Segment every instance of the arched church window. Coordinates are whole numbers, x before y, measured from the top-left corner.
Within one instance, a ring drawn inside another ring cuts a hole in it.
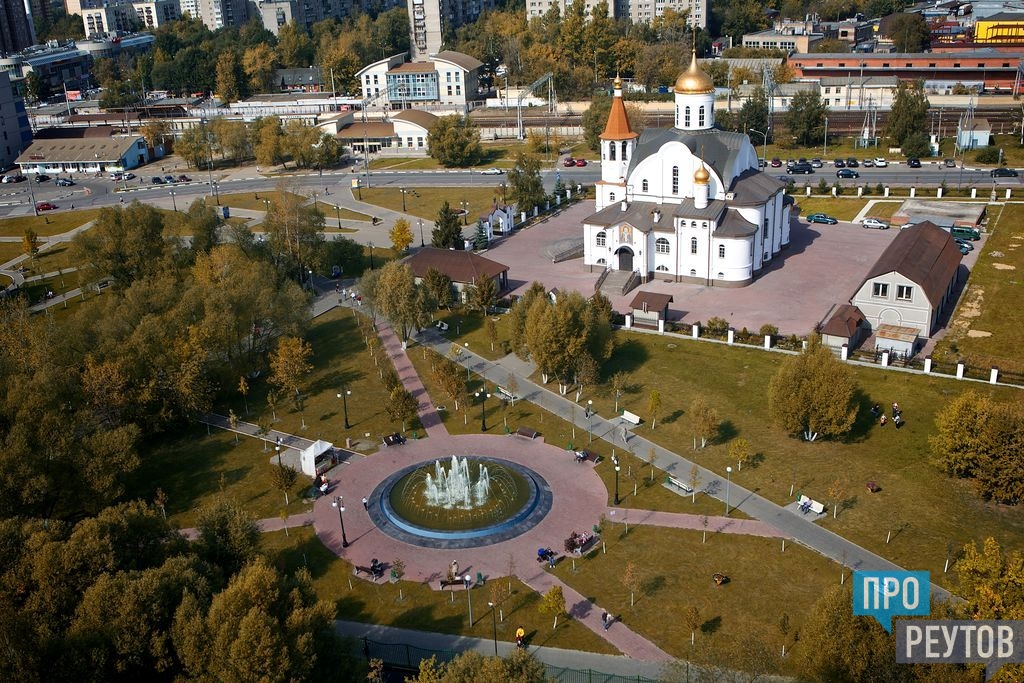
[[[615,142],[613,141],[609,143],[609,160],[614,161],[616,160],[616,151]]]
[[[690,244],[690,248],[691,254],[697,254],[698,246],[698,241],[695,237],[691,239]]]
[[[698,112],[698,124],[701,128],[705,126],[705,107],[700,105]]]
[[[684,127],[688,128],[691,124],[691,109],[688,105],[684,109]]]
[[[649,191],[649,184],[647,179],[643,179],[642,182],[642,191],[646,193],[647,192]]]
[[[596,246],[601,247],[606,246],[606,231],[601,231],[596,234]]]
[[[679,166],[672,166],[671,183],[671,192],[674,196],[679,194]]]
[[[697,224],[696,221],[691,221],[690,226],[692,228],[697,228]]]
[[[617,199],[616,198],[614,193],[609,193],[609,202],[613,202]]]
[[[656,253],[663,254],[670,254],[670,246],[669,241],[665,238],[658,238],[656,241]]]
[[[661,272],[668,272],[668,270],[667,266],[663,265],[658,265],[655,270]]]
[[[691,275],[689,276],[696,276],[696,271],[695,269],[691,269],[689,274]]]
[[[725,258],[725,246],[723,245],[719,245],[718,252],[719,259],[720,258]]]
[[[621,157],[623,161],[627,160],[627,152],[628,148],[627,145],[627,141],[621,141]]]

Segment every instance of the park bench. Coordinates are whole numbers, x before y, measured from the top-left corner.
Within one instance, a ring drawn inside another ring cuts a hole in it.
[[[673,486],[688,494],[693,494],[693,488],[684,482],[671,475],[667,475],[665,483],[667,485]]]
[[[440,330],[441,332],[445,332],[449,330],[449,325],[443,321],[436,321],[436,328]]]
[[[439,582],[441,590],[448,587],[461,586],[465,585],[463,579],[459,578],[454,580],[442,579]]]
[[[498,386],[497,389],[497,393],[503,398],[513,403],[520,398],[519,397],[504,387]]]
[[[621,415],[622,419],[634,425],[640,425],[642,419],[637,415],[627,410],[623,410]]]
[[[595,464],[601,461],[602,457],[594,452],[584,449],[580,449],[575,451],[574,450],[575,462],[580,463],[588,461],[594,462]]]
[[[405,438],[399,433],[392,433],[394,434],[387,435],[383,437],[383,442],[385,446],[401,445],[405,442]]]
[[[369,575],[373,581],[375,581],[383,576],[384,570],[383,564],[379,563],[371,563],[370,567],[364,566],[354,565],[353,572],[356,576],[363,574]]]
[[[539,432],[531,428],[527,427],[521,427],[516,430],[516,434],[520,436],[526,437],[530,439],[535,439],[539,434]]]
[[[822,514],[825,508],[824,504],[821,503],[801,494],[798,500],[798,507],[802,513],[813,512],[816,514]]]

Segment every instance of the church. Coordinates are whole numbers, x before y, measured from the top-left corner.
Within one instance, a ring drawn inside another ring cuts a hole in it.
[[[601,138],[601,178],[596,184],[596,212],[584,220],[584,264],[637,273],[642,283],[652,278],[717,286],[739,287],[747,285],[789,244],[792,198],[784,193],[785,184],[760,171],[757,152],[746,134],[716,129],[714,115],[714,86],[710,77],[699,69],[694,52],[689,68],[679,76],[673,88],[675,105],[673,129],[647,129],[638,135],[631,127],[622,98],[621,80],[616,77],[610,114]]]

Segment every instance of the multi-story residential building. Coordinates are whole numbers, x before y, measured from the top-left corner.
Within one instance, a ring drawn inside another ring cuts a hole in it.
[[[30,46],[35,42],[33,28],[25,7],[24,0],[0,0],[0,54],[12,54]]]
[[[343,19],[371,5],[367,0],[323,0],[319,2],[309,2],[305,0],[257,0],[249,4],[249,12],[258,18],[266,29],[277,35],[281,27],[293,22],[308,29],[317,22],[332,18]],[[374,11],[386,11],[405,4],[399,0],[384,0],[373,4]],[[180,0],[183,13],[187,2],[195,2],[199,0]]]
[[[408,0],[408,9],[411,32],[411,47],[410,56],[414,61],[428,59],[442,50],[445,34],[452,31],[465,24],[474,21],[484,12],[494,8],[496,4],[495,0]]]
[[[177,0],[84,0],[81,12],[86,36],[100,35],[112,32],[131,32],[141,29],[153,29],[181,17]]]
[[[32,133],[23,100],[16,94],[8,74],[0,71],[0,169],[6,170],[12,166],[17,156],[32,142]]]
[[[373,63],[365,67],[356,74],[360,81],[363,98],[369,104],[391,110],[416,109],[467,113],[478,96],[479,74],[482,62],[468,55],[452,51],[444,51],[435,55],[431,61],[404,62],[405,54],[399,54]]]
[[[671,9],[681,13],[687,11],[689,25],[701,28],[706,28],[708,16],[708,0],[607,0],[608,17],[618,17],[627,18],[635,23],[648,22],[664,14],[665,10]],[[573,0],[526,0],[527,18],[540,17],[547,13],[553,6],[557,6],[561,14],[565,14],[567,8],[572,5]],[[588,16],[601,0],[584,0]]]
[[[247,22],[249,18],[249,3],[244,0],[199,0],[198,5],[199,17],[210,30],[216,30],[228,26],[239,26]]]
[[[815,21],[793,21],[786,18],[776,22],[772,29],[752,33],[744,35],[742,39],[742,46],[746,48],[773,50],[779,50],[787,52],[809,52],[811,48],[827,36]]]

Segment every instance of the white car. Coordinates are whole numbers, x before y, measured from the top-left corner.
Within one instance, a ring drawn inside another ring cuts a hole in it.
[[[877,218],[868,217],[862,220],[862,227],[868,229],[873,229],[886,230],[890,227],[888,223]]]
[[[883,158],[876,158],[874,161],[875,167],[883,168],[888,166],[887,160]]]
[[[481,174],[486,175],[501,175],[505,172],[501,169],[496,167],[492,167],[481,171]]]

